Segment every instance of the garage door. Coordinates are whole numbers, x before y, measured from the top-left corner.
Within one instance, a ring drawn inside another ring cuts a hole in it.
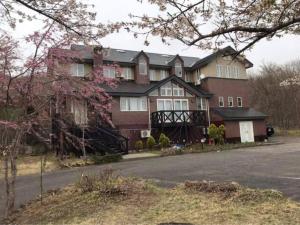
[[[252,121],[241,121],[239,122],[240,132],[241,141],[242,143],[249,142],[254,142],[254,138],[253,123]]]

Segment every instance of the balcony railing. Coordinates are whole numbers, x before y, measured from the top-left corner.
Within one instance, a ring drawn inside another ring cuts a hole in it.
[[[152,113],[151,115],[151,119],[152,127],[155,128],[160,127],[175,126],[180,125],[201,126],[207,126],[206,111],[198,110],[184,110],[180,111],[170,110],[168,111],[157,111]]]

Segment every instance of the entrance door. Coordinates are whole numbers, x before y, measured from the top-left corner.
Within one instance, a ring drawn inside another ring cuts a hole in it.
[[[239,122],[240,132],[241,141],[242,143],[249,142],[254,142],[254,138],[253,123],[252,121],[241,121]]]

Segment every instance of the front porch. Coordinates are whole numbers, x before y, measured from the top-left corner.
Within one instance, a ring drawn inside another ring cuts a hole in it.
[[[157,111],[152,113],[151,116],[151,122],[152,128],[174,127],[183,126],[195,126],[206,127],[207,125],[207,120],[206,111],[204,110],[182,110],[178,111],[174,110],[165,110],[167,111],[161,110],[163,111]]]

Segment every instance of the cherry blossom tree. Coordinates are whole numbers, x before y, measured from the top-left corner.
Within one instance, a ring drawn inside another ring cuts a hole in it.
[[[196,46],[202,49],[208,49],[217,48],[225,44],[232,43],[240,53],[251,47],[259,41],[263,39],[271,39],[274,37],[281,37],[287,34],[299,35],[300,15],[300,0],[253,0],[249,1],[245,0],[167,0],[137,0],[142,3],[146,2],[158,6],[159,12],[156,16],[144,15],[131,15],[131,22],[122,24],[128,31],[133,32],[135,36],[142,35],[146,36],[145,44],[149,44],[148,39],[149,35],[160,36],[163,42],[168,43],[168,38],[175,39],[180,41],[189,46]]]
[[[16,159],[27,135],[31,134],[46,144],[50,142],[49,125],[53,111],[59,114],[64,113],[64,105],[67,98],[87,101],[90,107],[94,108],[101,118],[109,122],[110,97],[100,86],[104,84],[111,86],[116,85],[116,81],[102,77],[103,70],[100,66],[96,67],[84,78],[72,77],[68,65],[82,60],[82,52],[68,50],[71,43],[79,43],[98,44],[99,38],[119,28],[115,26],[105,25],[95,22],[96,13],[92,11],[92,7],[77,0],[29,0],[2,0],[0,4],[1,23],[9,25],[12,29],[34,20],[39,26],[39,30],[16,42],[4,29],[0,29],[0,127],[1,131],[0,140],[0,151],[4,158],[4,166],[6,186],[6,217],[13,211],[15,199],[15,183],[17,172]],[[65,131],[64,135],[72,141],[77,141],[74,146],[82,143]],[[30,46],[30,51],[22,55],[21,45]],[[65,122],[58,117],[59,124]],[[57,107],[51,111],[52,106]]]

